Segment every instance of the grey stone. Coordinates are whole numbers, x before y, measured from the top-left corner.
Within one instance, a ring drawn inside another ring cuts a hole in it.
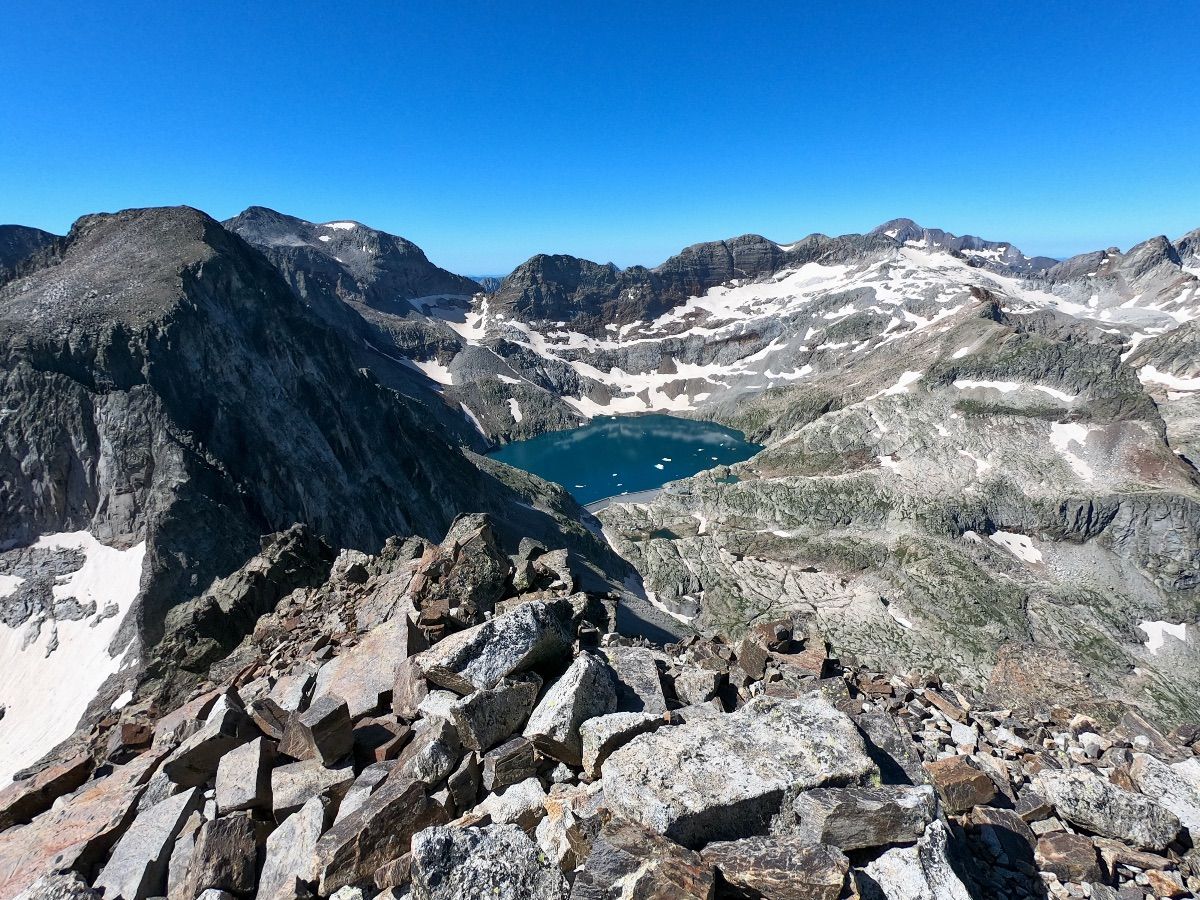
[[[490,794],[476,807],[475,812],[480,815],[487,814],[495,824],[515,824],[527,832],[532,830],[545,813],[543,807],[547,795],[540,782],[535,776],[507,788],[502,794]]]
[[[346,700],[350,716],[356,718],[389,703],[400,663],[410,655],[424,648],[425,643],[419,636],[421,631],[409,623],[407,615],[401,614],[377,626],[365,635],[358,644],[327,661],[319,670],[313,692],[314,703],[323,696],[330,695]]]
[[[163,764],[163,772],[174,782],[184,787],[193,787],[203,784],[215,776],[221,758],[256,735],[256,730],[247,715],[239,709],[226,706],[210,716],[199,730],[183,741]]]
[[[218,765],[215,785],[217,809],[220,814],[247,809],[271,809],[270,771],[273,760],[272,747],[264,738],[260,737],[231,751],[222,757]]]
[[[313,702],[305,712],[290,717],[278,747],[280,753],[298,760],[316,759],[326,766],[331,765],[349,753],[353,745],[352,723],[346,701],[327,693]]]
[[[327,768],[316,760],[306,760],[276,767],[271,773],[272,810],[277,821],[293,813],[313,798],[321,795],[340,801],[354,779],[353,767],[348,765],[338,768]]]
[[[178,834],[187,819],[203,803],[203,794],[197,787],[168,798],[138,815],[117,843],[94,885],[110,900],[140,900],[162,894],[165,886],[169,855]]]
[[[575,833],[576,845],[571,855],[586,854],[583,864],[575,873],[570,900],[711,900],[715,894],[715,879],[713,865],[703,859],[701,855],[639,825],[617,818],[606,822],[590,841],[582,835]]]
[[[604,655],[618,677],[619,711],[647,712],[661,715],[667,711],[667,707],[656,656],[652,651],[639,647],[614,646],[605,648]]]
[[[951,865],[948,849],[949,843],[949,828],[940,820],[932,823],[916,845],[888,850],[856,873],[856,884],[863,900],[972,900],[972,896]]]
[[[526,834],[514,825],[491,825],[481,828],[432,827],[416,834],[412,841],[412,900],[460,900],[473,897],[494,900],[565,900],[569,895],[568,885],[560,870],[543,854]]]
[[[794,836],[772,836],[709,844],[701,854],[705,861],[714,865],[728,884],[753,896],[771,897],[775,900],[836,900],[841,896],[849,867],[849,861],[838,848]]]
[[[536,773],[536,764],[534,746],[528,739],[522,736],[517,736],[486,753],[483,758],[482,776],[484,789],[490,792],[501,792],[509,786],[524,780]]]
[[[372,764],[364,768],[349,788],[338,809],[335,824],[362,806],[369,797],[383,782],[395,767],[395,761],[386,761]]]
[[[852,786],[844,788],[820,788],[802,793],[796,798],[793,809],[797,816],[799,833],[813,843],[828,844],[844,850],[852,850],[915,842],[922,836],[926,827],[936,816],[938,802],[931,786],[886,786],[878,787]]]
[[[929,783],[929,778],[923,767],[912,736],[898,726],[893,718],[881,709],[859,714],[855,721],[866,742],[867,752],[880,768],[882,778],[887,783],[920,785]]]
[[[879,773],[866,754],[864,744],[851,720],[818,695],[792,700],[757,697],[736,712],[717,720],[700,720],[642,735],[611,754],[602,766],[606,799],[613,812],[658,832],[686,846],[700,846],[712,840],[738,839],[764,833],[781,811],[788,810],[799,792],[826,785],[862,782]]]
[[[544,754],[576,767],[582,763],[582,742],[579,727],[589,719],[615,711],[617,702],[615,675],[607,663],[588,653],[581,653],[561,677],[549,687],[530,715],[524,733]]]
[[[419,656],[419,667],[429,682],[464,695],[479,689],[493,688],[503,678],[560,658],[570,650],[571,640],[567,627],[569,608],[558,602],[530,601],[481,624],[446,637]]]
[[[241,812],[203,823],[198,831],[183,885],[183,897],[194,897],[208,889],[215,889],[245,896],[252,892],[256,885],[257,845],[254,825],[249,812]]]
[[[1191,830],[1200,832],[1200,760],[1194,757],[1178,763],[1168,764],[1148,754],[1136,753],[1129,771],[1133,782],[1144,795],[1154,798],[1158,803],[1177,816],[1183,825]]]
[[[723,677],[718,673],[708,669],[696,668],[687,668],[675,676],[674,681],[675,694],[682,704],[689,705],[705,703],[713,698],[720,687]]]
[[[87,881],[76,872],[67,872],[63,873],[50,873],[41,877],[15,898],[15,900],[101,900],[101,895],[88,886]]]
[[[454,726],[446,719],[432,718],[418,721],[413,729],[413,737],[397,758],[395,771],[433,785],[442,781],[455,769],[462,755],[462,747]]]
[[[316,880],[314,851],[324,829],[326,799],[315,795],[307,801],[302,808],[286,818],[267,838],[264,863],[259,880],[257,900],[296,900],[300,895],[300,884]]]
[[[663,716],[652,713],[638,712],[618,712],[587,719],[580,727],[582,747],[582,767],[591,778],[600,778],[602,764],[611,753],[637,736],[654,730],[666,724]]]
[[[478,690],[452,704],[449,709],[449,715],[464,746],[472,750],[485,751],[507,739],[519,729],[529,716],[541,687],[541,679],[530,673],[515,679],[502,679],[494,688]]]
[[[1162,850],[1177,836],[1181,826],[1177,817],[1152,799],[1120,788],[1110,782],[1082,769],[1065,770],[1043,770],[1034,777],[1033,785],[1054,807],[1059,816],[1078,827],[1106,837],[1114,838],[1144,849]]]

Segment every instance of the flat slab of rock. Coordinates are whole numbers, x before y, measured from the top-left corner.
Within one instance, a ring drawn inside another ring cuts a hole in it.
[[[661,715],[668,711],[657,660],[654,652],[646,648],[613,646],[605,649],[604,653],[610,665],[617,674],[618,686],[619,711],[646,712]]]
[[[619,819],[613,819],[605,824],[595,838],[582,866],[576,873],[570,900],[702,900],[711,900],[715,895],[715,878],[713,866],[699,855],[641,826]]]
[[[94,887],[104,890],[104,897],[125,900],[140,900],[163,893],[166,885],[167,867],[174,842],[188,816],[202,805],[203,795],[200,789],[194,788],[170,797],[138,815],[116,844]]]
[[[1146,753],[1136,753],[1129,772],[1133,782],[1142,793],[1151,797],[1179,818],[1184,827],[1200,832],[1200,760],[1193,758],[1170,765]]]
[[[482,780],[485,790],[492,792],[499,792],[512,785],[531,777],[536,771],[535,751],[532,742],[522,736],[517,736],[490,751],[484,755],[482,765]]]
[[[272,746],[260,737],[235,749],[222,757],[218,765],[215,787],[215,797],[218,811],[221,815],[233,811],[261,808],[271,809],[270,775],[273,758]]]
[[[299,810],[291,815],[267,838],[264,863],[259,880],[257,900],[295,900],[299,896],[300,884],[313,881],[316,877],[314,851],[324,829],[326,803],[322,797],[313,797]]]
[[[838,848],[821,844],[814,844],[803,838],[792,836],[758,837],[729,842],[716,842],[707,846],[701,854],[704,860],[717,868],[725,881],[736,888],[776,900],[836,900],[842,893],[849,867],[849,861]]]
[[[1178,834],[1181,824],[1175,815],[1148,797],[1122,789],[1104,779],[1081,768],[1063,771],[1045,770],[1035,775],[1033,787],[1052,804],[1060,817],[1087,831],[1126,842],[1142,849],[1163,850]]]
[[[181,743],[163,764],[163,771],[173,782],[184,787],[193,787],[203,784],[215,775],[221,758],[232,750],[256,736],[257,730],[248,716],[239,709],[227,706],[213,712],[201,728]]]
[[[358,717],[389,703],[399,666],[411,654],[421,651],[427,645],[419,629],[409,623],[407,615],[401,614],[375,627],[355,646],[326,662],[317,674],[313,695],[314,702],[325,695],[332,695],[347,701],[350,717]]]
[[[189,860],[187,873],[183,885],[183,896],[195,897],[207,890],[225,891],[241,896],[249,894],[256,886],[257,845],[254,824],[248,812],[241,812],[205,822],[200,828]]]
[[[949,831],[943,821],[934,821],[916,845],[888,850],[856,873],[855,879],[862,900],[972,900],[972,896],[953,869],[948,855]]]
[[[516,824],[525,831],[531,831],[544,815],[544,805],[547,795],[538,778],[532,777],[510,787],[501,794],[490,794],[473,810],[477,814],[487,814],[495,824]]]
[[[868,753],[879,766],[884,783],[921,785],[929,783],[928,775],[925,771],[911,735],[901,729],[890,715],[882,710],[872,710],[856,717],[856,722],[865,739]]]
[[[613,753],[602,765],[606,799],[614,813],[665,835],[685,846],[702,846],[709,841],[738,839],[764,833],[773,819],[790,805],[799,792],[822,786],[860,783],[878,773],[853,722],[819,695],[790,700],[758,696],[732,715],[687,723],[640,736]]]
[[[571,638],[567,625],[570,609],[557,602],[530,601],[479,625],[450,635],[419,656],[419,667],[429,682],[464,695],[479,689],[493,688],[503,678],[564,656],[570,651]]]
[[[532,710],[541,686],[541,679],[530,673],[515,679],[502,679],[494,688],[479,690],[450,704],[448,714],[458,733],[463,746],[471,750],[486,751],[512,736],[525,722]]]
[[[296,811],[314,797],[323,796],[340,799],[346,793],[354,779],[353,767],[327,768],[314,759],[275,767],[271,773],[271,785],[272,807],[276,820],[280,820]]]
[[[654,730],[667,723],[662,715],[644,712],[617,712],[589,719],[580,726],[582,749],[582,765],[585,772],[594,779],[600,777],[601,765],[610,754],[637,736]]]
[[[291,716],[277,747],[280,753],[298,760],[316,759],[326,766],[330,765],[349,753],[353,746],[352,724],[348,706],[344,700],[331,694],[327,694],[312,703],[304,713]]]
[[[521,829],[514,825],[491,825],[481,828],[433,827],[420,832],[412,839],[412,895],[415,900],[462,900],[466,898],[488,898],[492,900],[567,900],[570,890],[560,870]]]
[[[819,788],[800,794],[793,805],[798,821],[798,833],[811,843],[832,845],[843,850],[851,850],[917,842],[936,815],[937,802],[933,788],[929,786],[852,786],[844,788]]]
[[[581,725],[589,719],[616,711],[617,685],[615,673],[603,660],[589,653],[581,653],[558,680],[549,687],[530,715],[523,733],[545,754],[573,766],[581,766],[582,752]]]
[[[27,779],[14,782],[0,790],[0,832],[15,824],[29,821],[35,816],[49,808],[57,798],[73,791],[85,782],[92,769],[92,761],[90,756],[83,754],[61,763],[49,766]]]
[[[1101,873],[1096,848],[1091,839],[1083,835],[1059,832],[1041,837],[1037,842],[1034,859],[1039,871],[1054,873],[1062,883],[1072,882],[1079,883],[1101,881]]]

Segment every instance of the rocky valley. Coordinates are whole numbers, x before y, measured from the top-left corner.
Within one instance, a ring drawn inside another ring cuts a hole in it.
[[[256,206],[225,222],[182,206],[84,216],[63,238],[20,226],[0,227],[0,897],[147,900],[553,898],[1180,898],[1200,888],[1200,644],[1200,356],[1200,232],[1058,260],[896,219],[868,233],[777,242],[753,235],[688,247],[654,269],[538,254],[496,283],[483,284],[436,267],[413,243],[350,220],[316,224]],[[589,512],[569,490],[488,456],[496,447],[612,417],[652,413],[702,419],[743,432],[761,451]]]

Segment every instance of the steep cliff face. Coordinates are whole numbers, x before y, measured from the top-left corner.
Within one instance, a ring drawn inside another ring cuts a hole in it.
[[[343,335],[302,302],[263,255],[200,211],[174,207],[84,217],[41,265],[0,287],[0,408],[4,425],[0,456],[0,547],[24,546],[50,534],[87,532],[113,548],[145,546],[140,601],[125,620],[121,640],[151,647],[163,636],[166,612],[242,564],[258,550],[259,536],[301,522],[332,546],[377,551],[391,534],[440,538],[457,514],[471,509],[493,512],[513,546],[519,537],[566,533],[576,550],[604,555],[594,539],[572,519],[577,509],[561,491],[522,477],[513,491],[499,466],[484,471],[442,435],[424,408],[386,387],[355,363]],[[12,576],[19,582],[33,575],[25,567]],[[25,606],[14,627],[35,613]]]
[[[12,276],[18,264],[24,262],[40,250],[50,245],[56,239],[55,235],[37,228],[18,225],[0,225],[0,283]]]

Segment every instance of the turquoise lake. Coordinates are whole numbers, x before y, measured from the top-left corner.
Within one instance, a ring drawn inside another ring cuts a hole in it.
[[[580,428],[546,434],[527,440],[509,444],[492,453],[493,458],[562,485],[582,504],[627,493],[645,491],[719,465],[728,465],[748,459],[763,448],[747,441],[741,433],[712,423],[663,415],[602,417]]]

